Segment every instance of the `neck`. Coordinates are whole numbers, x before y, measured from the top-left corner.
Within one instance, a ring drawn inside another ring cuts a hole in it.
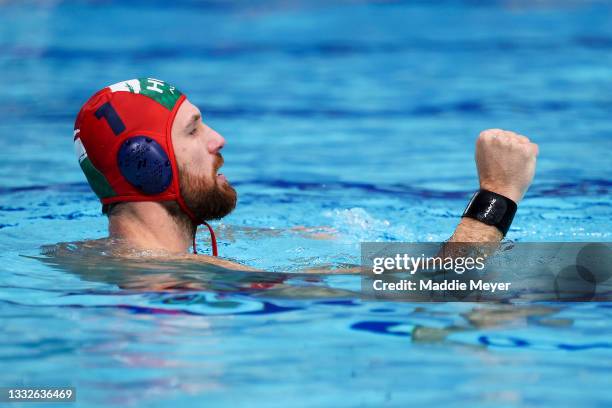
[[[183,253],[188,251],[195,234],[196,227],[186,215],[178,209],[178,205],[173,202],[162,203],[156,202],[132,202],[121,204],[113,210],[109,216],[109,232],[110,238],[122,239],[131,248],[147,250],[162,250],[174,253]]]

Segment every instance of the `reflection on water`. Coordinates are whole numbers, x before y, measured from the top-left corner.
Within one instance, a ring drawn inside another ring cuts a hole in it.
[[[79,386],[82,399],[101,405],[152,404],[158,400],[200,398],[221,402],[230,390],[258,382],[289,386],[303,381],[334,384],[334,395],[341,395],[359,384],[385,388],[390,376],[398,378],[415,364],[428,380],[420,391],[435,399],[435,384],[456,382],[456,368],[463,369],[486,384],[492,372],[501,379],[516,360],[500,351],[521,349],[524,369],[552,360],[558,367],[575,361],[563,353],[589,354],[592,359],[612,349],[604,333],[594,332],[593,318],[607,313],[602,304],[593,303],[578,307],[565,304],[503,304],[376,302],[359,298],[360,276],[352,274],[314,274],[234,271],[185,260],[165,260],[136,253],[121,258],[112,252],[112,242],[102,240],[49,246],[31,261],[45,266],[46,282],[36,275],[18,281],[0,293],[0,302],[11,306],[0,311],[8,321],[0,359],[17,362],[23,370],[42,373],[45,378]],[[342,360],[351,367],[352,374],[342,374],[331,365]],[[8,382],[21,378],[9,373],[3,375]],[[293,366],[300,376],[285,374]],[[58,361],[55,367],[46,366],[47,361]],[[385,359],[391,353],[393,364]]]
[[[53,267],[73,274],[87,281],[101,282],[116,286],[122,291],[161,292],[200,291],[212,291],[221,295],[230,294],[258,296],[264,290],[267,297],[315,298],[355,296],[354,292],[337,289],[325,286],[325,274],[307,273],[257,272],[234,270],[210,263],[198,262],[190,256],[180,257],[148,251],[117,249],[120,245],[109,238],[71,243],[65,243],[47,246],[42,249],[43,256],[36,258]],[[299,294],[291,289],[300,286]]]
[[[608,303],[503,304],[376,302],[359,298],[359,275],[300,274],[295,268],[357,262],[360,241],[440,241],[448,238],[476,183],[472,157],[475,137],[483,128],[510,128],[532,137],[541,147],[538,173],[510,232],[517,241],[610,241],[610,103],[612,31],[610,1],[492,1],[450,0],[441,2],[319,1],[103,1],[0,1],[0,27],[3,98],[0,102],[0,257],[1,384],[70,384],[78,387],[78,406],[298,406],[609,406],[612,309]],[[228,178],[238,187],[239,208],[225,222],[245,228],[231,232],[220,227],[220,254],[271,273],[250,274],[176,260],[115,259],[110,252],[82,245],[38,253],[42,244],[106,236],[106,222],[76,163],[71,146],[73,116],[94,88],[135,76],[135,72],[160,77],[181,86],[212,126],[228,138],[224,151]],[[317,240],[270,230],[264,238],[254,227],[286,229],[297,225],[333,227],[337,240]]]
[[[111,306],[125,308],[137,313],[168,314],[182,313],[207,315],[230,314],[266,314],[287,312],[306,309],[314,303],[351,307],[371,304],[362,299],[362,292],[338,288],[328,279],[342,277],[358,281],[361,276],[353,274],[342,275],[266,272],[249,272],[233,270],[188,259],[173,259],[146,251],[127,250],[117,253],[118,242],[108,239],[89,241],[51,245],[42,249],[43,256],[35,258],[50,266],[75,275],[84,280],[108,284],[118,289],[65,294],[66,305],[77,305],[80,299],[87,298],[87,305],[107,297],[121,297],[121,303],[110,302]],[[421,343],[446,341],[451,333],[485,328],[524,325],[529,322],[552,327],[571,326],[572,320],[553,316],[562,308],[558,305],[515,305],[504,303],[471,306],[458,314],[461,318],[461,322],[441,327],[428,327],[426,323],[406,327],[400,322],[365,321],[352,324],[351,329],[408,337],[413,341]],[[411,314],[425,316],[437,308],[425,305],[413,309]],[[391,303],[386,305],[392,312],[398,304]],[[299,304],[291,302],[302,300]]]

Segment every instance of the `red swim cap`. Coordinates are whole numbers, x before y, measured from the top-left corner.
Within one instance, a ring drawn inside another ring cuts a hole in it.
[[[184,202],[179,186],[178,168],[174,153],[171,134],[172,124],[180,106],[186,98],[182,93],[173,86],[161,80],[150,78],[139,78],[118,83],[107,87],[94,94],[82,107],[75,122],[74,133],[74,144],[79,163],[91,187],[103,204],[130,201],[175,201],[194,223],[201,224],[204,220],[198,220]]]
[[[74,131],[74,144],[80,165],[90,185],[103,204],[108,204],[123,201],[174,201],[180,197],[178,178],[178,174],[171,136],[172,123],[177,112],[185,97],[176,88],[159,80],[147,78],[121,82],[102,89],[94,95],[83,105],[76,119]]]

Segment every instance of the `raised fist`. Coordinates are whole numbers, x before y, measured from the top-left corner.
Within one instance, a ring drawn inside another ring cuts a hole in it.
[[[538,154],[538,146],[530,141],[527,137],[513,132],[499,129],[489,129],[480,133],[476,145],[476,151],[475,155],[481,189],[485,189],[502,195],[518,203],[522,198],[530,185],[534,176],[536,163],[536,158]]]

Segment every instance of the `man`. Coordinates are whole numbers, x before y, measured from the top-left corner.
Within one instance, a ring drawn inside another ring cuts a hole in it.
[[[167,83],[153,78],[143,78],[121,82],[103,89],[90,98],[79,112],[75,125],[74,140],[79,162],[91,186],[103,203],[103,211],[109,217],[109,234],[119,252],[123,249],[145,250],[170,256],[185,255],[192,243],[195,251],[195,233],[198,225],[205,224],[210,230],[214,256],[217,251],[214,233],[206,221],[221,218],[230,213],[236,205],[237,193],[219,170],[223,164],[221,152],[226,140],[202,121],[201,113],[179,90]],[[475,194],[450,240],[457,242],[499,242],[509,228],[516,208],[529,186],[534,175],[538,147],[526,137],[509,131],[490,129],[481,133],[476,144],[476,158],[481,190]],[[215,257],[197,257],[204,262],[234,269],[248,270],[250,268]]]

